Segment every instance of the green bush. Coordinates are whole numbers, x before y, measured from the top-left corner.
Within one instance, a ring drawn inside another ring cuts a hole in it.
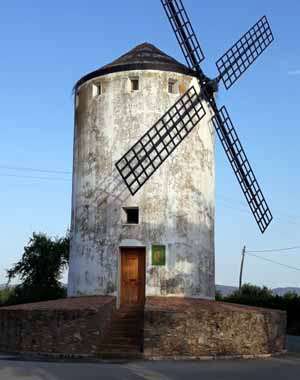
[[[8,304],[10,299],[14,296],[14,288],[12,287],[6,287],[2,289],[0,289],[0,307]]]
[[[230,295],[225,297],[221,297],[219,300],[226,302],[241,304],[259,307],[270,308],[274,309],[283,310],[287,312],[287,332],[291,334],[300,335],[300,296],[295,293],[287,293],[283,296],[273,295],[272,291],[266,287],[260,287],[249,284],[244,284],[240,290],[237,290]]]
[[[249,284],[244,284],[240,290],[236,290],[230,295],[224,298],[225,301],[235,303],[240,303],[248,305],[257,306],[261,306],[263,307],[270,304],[273,298],[272,291],[265,287],[260,287]]]

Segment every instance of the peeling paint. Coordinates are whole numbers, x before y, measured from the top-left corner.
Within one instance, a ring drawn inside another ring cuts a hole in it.
[[[136,195],[132,197],[114,168],[114,164],[136,141],[142,134],[146,132],[190,85],[198,86],[194,78],[178,73],[150,70],[119,72],[101,77],[103,92],[100,96],[92,97],[92,81],[87,82],[78,89],[79,105],[75,111],[74,155],[72,208],[71,243],[68,291],[69,296],[103,294],[118,295],[119,283],[119,264],[120,248],[126,242],[135,242],[136,246],[146,246],[146,295],[180,295],[192,297],[214,298],[214,135],[209,126],[210,112],[206,106],[207,115],[175,151],[171,155]],[[151,263],[151,244],[162,244],[166,246],[166,267],[153,267]],[[139,206],[140,225],[122,225],[122,207]],[[140,83],[139,90],[132,92],[128,90],[128,78],[132,75],[139,78]],[[179,95],[168,94],[168,79],[178,81]]]

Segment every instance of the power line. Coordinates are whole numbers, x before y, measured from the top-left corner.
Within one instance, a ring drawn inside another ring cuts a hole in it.
[[[300,246],[293,246],[295,247],[290,247],[278,249],[261,250],[254,250],[246,251],[246,253],[256,253],[273,252],[277,252],[293,250],[300,249]]]
[[[25,178],[31,179],[46,180],[52,180],[57,181],[55,180],[61,181],[65,181],[69,182],[72,180],[69,178],[51,177],[47,177],[31,176],[20,175],[6,174],[5,174],[0,174],[0,176],[5,177]]]
[[[250,209],[242,208],[238,208],[230,205],[231,202],[227,200],[220,199],[219,196],[216,196],[217,201],[223,203],[220,203],[220,207],[221,207],[244,213],[250,214],[252,213],[248,210]],[[276,218],[275,222],[279,220],[281,221],[283,217],[284,218],[286,223],[294,225],[299,225],[299,223],[300,217],[296,216],[291,217],[293,216],[283,213],[284,212],[279,212],[280,215],[281,213],[281,218]],[[235,204],[239,204],[239,201],[238,203]]]
[[[268,262],[270,262],[274,264],[275,264],[291,269],[295,270],[300,271],[300,268],[296,267],[295,267],[281,263],[277,262],[273,260],[262,257],[254,254],[250,254],[246,252],[248,256],[252,256]]]
[[[0,165],[0,169],[13,170],[24,171],[28,171],[44,173],[62,174],[66,174],[70,175],[73,173],[70,171],[66,171],[54,169],[44,169],[28,167],[17,166],[5,165]],[[227,204],[225,203],[225,205],[220,205],[223,207],[237,211],[251,214],[249,210],[248,209],[243,207],[245,203],[224,195],[217,192],[216,197],[219,201],[233,204],[237,204],[241,206],[242,206],[242,208],[238,208]],[[300,218],[300,216],[292,215],[285,213],[281,212],[282,214],[291,219],[295,219],[298,221]],[[37,177],[34,178],[38,179]],[[8,175],[11,176],[13,175]]]
[[[0,165],[0,169],[12,170],[23,171],[28,171],[45,173],[64,174],[71,174],[73,173],[68,171],[54,170],[42,169],[27,167],[12,166],[8,166]]]
[[[244,206],[245,203],[234,198],[226,196],[220,193],[216,193],[216,197],[220,199],[218,200],[225,201],[231,203],[238,204],[242,206]],[[272,208],[272,210],[276,211],[276,213],[286,217],[287,218],[297,220],[298,223],[300,219],[300,216],[298,215],[293,215],[282,210],[276,208]]]
[[[222,204],[219,206],[226,208],[236,211],[238,211],[244,213],[251,214],[249,210],[245,208],[241,209],[243,208],[238,208],[227,204],[225,203],[226,204]],[[224,201],[219,199],[219,202],[224,202]]]
[[[72,173],[71,171],[67,171],[50,169],[44,169],[28,167],[16,166],[0,165],[0,169],[12,170],[23,171],[27,171],[43,173],[64,174],[71,175]],[[245,204],[233,198],[228,197],[217,193],[216,196],[219,202],[224,202],[220,206],[225,208],[244,213],[251,214],[249,210],[245,208],[240,208],[232,206],[232,204],[237,204],[241,205]],[[6,174],[0,174],[0,176],[12,177],[19,178],[28,178],[46,180],[55,180],[70,181],[70,179],[64,178],[45,177],[31,176],[18,175]],[[291,224],[295,225],[299,224],[300,216],[293,215],[293,216],[286,213],[280,212],[280,213],[290,220],[285,221]],[[252,251],[255,252],[261,252],[259,251]]]

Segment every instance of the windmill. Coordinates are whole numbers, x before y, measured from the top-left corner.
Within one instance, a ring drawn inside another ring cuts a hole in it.
[[[219,109],[213,96],[218,90],[218,86],[221,79],[227,91],[275,39],[265,15],[241,37],[216,63],[219,75],[214,79],[208,78],[203,72],[200,66],[205,57],[195,34],[189,18],[181,0],[160,0],[163,6],[184,56],[190,69],[194,71],[200,86],[200,93],[197,92],[194,86],[190,87],[179,99],[117,162],[116,167],[132,196],[137,192],[195,127],[206,114],[203,102],[208,103],[213,113],[212,122],[248,204],[262,234],[266,230],[273,218],[269,208],[242,146],[227,109],[224,105]]]

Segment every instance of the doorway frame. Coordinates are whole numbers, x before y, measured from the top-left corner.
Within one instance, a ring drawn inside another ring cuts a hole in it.
[[[121,305],[122,287],[122,254],[124,251],[132,249],[141,252],[138,254],[143,254],[144,256],[144,274],[143,278],[144,288],[144,302],[146,298],[146,278],[147,258],[147,249],[145,245],[123,245],[119,247],[118,264],[118,288],[117,305],[117,309],[119,309]]]

